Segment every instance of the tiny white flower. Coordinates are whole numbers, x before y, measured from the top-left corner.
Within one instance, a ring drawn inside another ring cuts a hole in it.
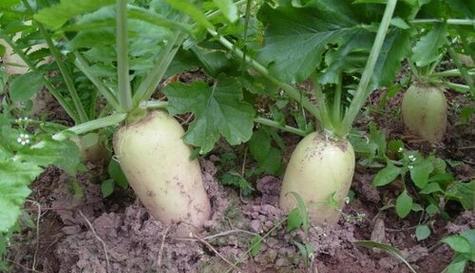
[[[411,169],[414,167],[411,165],[409,165],[408,168]]]
[[[398,150],[398,152],[403,152],[403,148],[401,146]]]
[[[345,197],[344,200],[345,204],[349,204],[350,202],[350,198],[349,197]]]
[[[21,144],[21,145],[25,145],[30,143],[30,135],[21,133],[17,139],[17,142]]]
[[[280,90],[279,94],[280,96],[284,96],[284,91],[282,90]]]

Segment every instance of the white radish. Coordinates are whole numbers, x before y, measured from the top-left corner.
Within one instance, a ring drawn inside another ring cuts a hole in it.
[[[355,157],[352,145],[346,140],[334,140],[320,134],[314,132],[305,137],[297,146],[292,154],[284,176],[280,198],[280,207],[284,210],[288,212],[297,206],[295,198],[291,192],[294,192],[301,196],[308,210],[309,217],[313,225],[334,224],[337,222],[346,197],[347,197],[353,177],[355,165]]]
[[[210,204],[203,184],[199,162],[191,159],[191,148],[182,141],[184,131],[180,124],[167,113],[160,111],[153,111],[140,121],[121,127],[114,136],[114,149],[120,165],[130,184],[142,202],[152,215],[166,225],[174,223],[184,223],[189,225],[190,230],[199,229],[210,216]]]
[[[443,139],[447,125],[447,101],[443,90],[434,86],[417,83],[409,87],[403,98],[402,105],[402,115],[405,126],[412,132],[428,142],[435,143],[439,142]]]

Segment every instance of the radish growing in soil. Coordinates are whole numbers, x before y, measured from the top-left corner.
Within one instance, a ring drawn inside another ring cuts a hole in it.
[[[447,101],[443,89],[442,89],[432,85],[418,83],[411,85],[405,94],[402,103],[402,113],[404,124],[409,130],[428,142],[435,143],[442,141],[447,125]]]
[[[137,122],[122,126],[114,135],[114,149],[123,170],[130,184],[152,215],[167,225],[176,222],[184,222],[199,228],[210,216],[210,204],[204,188],[199,164],[196,159],[190,161],[191,149],[183,141],[184,130],[178,122],[167,113],[160,111],[152,111],[144,118]]]

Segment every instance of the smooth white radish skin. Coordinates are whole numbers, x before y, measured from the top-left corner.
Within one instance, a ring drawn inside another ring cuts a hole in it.
[[[210,216],[210,204],[203,184],[199,162],[195,160],[190,160],[191,150],[183,141],[184,130],[178,122],[167,113],[160,111],[153,111],[140,121],[129,125],[124,126],[117,131],[114,137],[114,149],[125,175],[141,201],[153,216],[164,224],[181,223],[189,224],[190,230],[199,229]]]
[[[415,84],[408,88],[408,89],[404,96],[402,103],[402,114],[404,123],[407,128],[410,131],[428,142],[435,143],[442,141],[447,127],[447,101],[443,90],[434,86],[419,84]]]
[[[345,197],[348,195],[354,172],[355,164],[355,157],[352,145],[347,140],[332,140],[320,134],[314,132],[302,139],[295,149],[288,164],[283,181],[280,197],[280,207],[284,210],[288,212],[297,207],[295,197],[289,192],[294,192],[301,196],[306,205],[312,224],[317,225],[327,224],[332,225],[338,221],[341,209],[344,204]]]

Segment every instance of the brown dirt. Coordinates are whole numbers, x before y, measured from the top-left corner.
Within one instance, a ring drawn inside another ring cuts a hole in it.
[[[215,180],[216,168],[211,160],[202,160],[203,175],[213,208],[213,216],[201,233],[179,238],[175,233],[176,227],[166,227],[152,218],[139,202],[121,204],[122,197],[129,193],[118,193],[109,200],[101,199],[99,186],[91,181],[91,177],[82,176],[76,181],[83,191],[72,191],[72,180],[54,168],[48,169],[35,184],[33,199],[41,205],[43,213],[41,217],[39,247],[36,257],[36,271],[43,272],[75,273],[80,272],[168,272],[224,272],[231,267],[219,255],[237,265],[241,272],[320,272],[327,273],[346,272],[351,273],[370,272],[409,272],[403,263],[385,254],[354,246],[353,241],[372,237],[376,213],[386,229],[382,240],[400,249],[420,272],[441,272],[453,255],[447,247],[430,248],[447,230],[454,232],[473,227],[473,213],[466,213],[450,224],[435,231],[432,239],[426,243],[417,243],[413,237],[414,219],[399,221],[391,211],[378,213],[377,207],[381,207],[381,194],[363,185],[368,184],[369,176],[358,174],[355,179],[358,197],[345,208],[344,215],[336,227],[311,227],[307,237],[303,231],[286,232],[285,225],[275,226],[285,216],[277,206],[280,179],[266,175],[257,181],[258,196],[249,200],[242,200],[234,190],[224,188]],[[31,268],[36,246],[35,232],[31,231],[21,237],[30,239],[21,241],[11,253],[11,259],[21,266],[13,265],[12,272],[24,272],[25,268]],[[264,241],[259,254],[254,257],[246,255],[253,232],[263,236],[273,229]],[[306,265],[304,257],[300,255],[293,241],[306,242],[315,249],[315,254],[309,258],[310,264]],[[29,209],[35,217],[36,207],[32,205]],[[109,262],[109,269],[107,269],[106,251]],[[85,218],[93,225],[93,232]],[[203,240],[212,245],[212,250]]]

